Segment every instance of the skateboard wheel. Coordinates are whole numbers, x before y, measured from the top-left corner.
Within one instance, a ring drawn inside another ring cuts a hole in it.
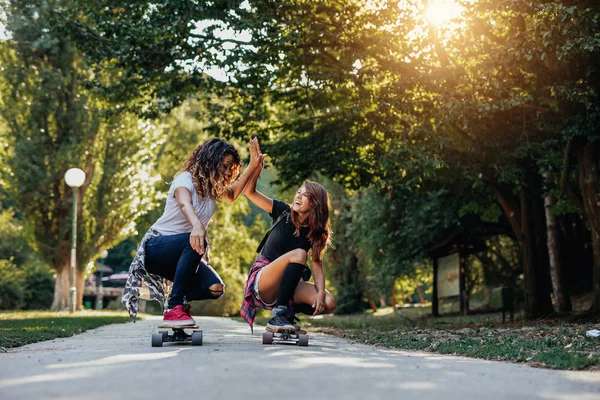
[[[151,343],[152,347],[162,347],[163,345],[163,334],[161,333],[153,333],[151,339]]]
[[[272,344],[273,342],[274,334],[271,332],[265,332],[263,333],[262,342],[264,344]]]
[[[303,334],[299,334],[301,335],[298,335],[298,346],[308,346],[309,339],[308,335]]]
[[[161,334],[162,334],[163,340],[164,341],[166,341],[168,337],[168,331],[164,330],[159,330],[158,333]]]
[[[203,343],[203,336],[202,331],[194,331],[191,336],[191,344],[194,346],[201,346]]]

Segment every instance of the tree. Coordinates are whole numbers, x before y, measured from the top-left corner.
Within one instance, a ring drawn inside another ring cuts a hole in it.
[[[521,246],[528,296],[528,315],[535,316],[549,311],[548,251],[545,245],[545,230],[542,203],[544,195],[542,174],[557,167],[552,160],[565,149],[563,177],[567,176],[572,142],[576,142],[588,149],[587,162],[581,152],[579,172],[586,185],[580,185],[582,195],[589,199],[598,193],[598,175],[592,166],[597,158],[596,133],[586,125],[597,118],[597,58],[600,53],[596,36],[599,14],[597,7],[588,7],[588,2],[547,2],[543,3],[515,0],[478,2],[466,12],[467,26],[443,47],[452,60],[445,68],[455,71],[453,80],[446,86],[443,97],[459,99],[460,103],[446,102],[444,116],[450,116],[446,124],[447,132],[453,132],[458,148],[473,149],[470,153],[479,162],[482,178],[495,188]],[[597,224],[597,209],[582,206],[590,229]],[[598,276],[597,267],[594,267],[594,277]]]
[[[57,271],[53,309],[62,309],[68,305],[69,281],[69,233],[71,217],[71,193],[64,183],[63,174],[70,166],[80,166],[86,173],[86,182],[78,189],[79,207],[77,283],[80,307],[83,285],[81,277],[83,269],[99,252],[123,239],[134,227],[132,223],[138,216],[154,206],[156,199],[152,172],[155,152],[160,132],[152,123],[141,121],[135,116],[115,113],[112,105],[99,99],[93,88],[95,81],[111,81],[111,77],[94,68],[69,40],[58,32],[52,24],[53,13],[60,8],[60,3],[43,1],[32,2],[10,1],[6,8],[6,26],[12,38],[0,44],[2,98],[0,102],[0,115],[6,127],[0,133],[3,142],[9,145],[1,172],[2,178],[27,228],[31,230],[40,257]]]
[[[200,6],[171,1],[160,3],[138,2],[127,7],[98,12],[98,3],[87,1],[85,18],[71,10],[64,29],[95,59],[102,60],[115,53],[114,66],[127,71],[130,84],[143,89],[155,81],[154,97],[163,99],[166,107],[181,101],[181,94],[196,87],[217,92],[218,102],[205,96],[214,120],[214,129],[231,136],[260,132],[261,138],[273,144],[265,149],[273,156],[283,183],[297,183],[317,170],[350,188],[365,188],[374,183],[384,187],[398,181],[399,171],[406,171],[405,185],[413,187],[444,166],[459,173],[465,180],[483,182],[493,188],[520,245],[530,318],[551,312],[548,254],[543,206],[544,191],[542,175],[551,165],[545,156],[565,152],[562,185],[565,192],[574,191],[564,182],[578,181],[579,193],[570,197],[580,206],[592,234],[596,304],[600,304],[600,272],[598,258],[598,152],[598,6],[592,1],[489,0],[465,4],[458,24],[436,25],[425,18],[425,3],[413,0],[398,3],[350,1],[346,2],[266,1],[257,0],[243,4],[219,1]],[[228,70],[229,81],[222,84],[203,75],[203,69],[216,66]],[[224,28],[246,35],[247,40],[226,37],[218,32]],[[572,159],[577,158],[577,170],[570,174]]]

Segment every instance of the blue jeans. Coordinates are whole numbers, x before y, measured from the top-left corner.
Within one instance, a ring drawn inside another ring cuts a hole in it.
[[[215,284],[223,284],[222,280],[215,270],[202,260],[202,256],[193,249],[189,243],[190,233],[173,235],[158,236],[149,240],[146,245],[146,253],[145,266],[147,271],[160,276],[173,282],[172,291],[168,300],[168,309],[184,303],[184,295],[187,301],[213,299],[220,298],[223,292],[214,293],[209,288]]]

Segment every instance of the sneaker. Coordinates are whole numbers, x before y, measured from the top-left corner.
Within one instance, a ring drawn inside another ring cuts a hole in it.
[[[163,324],[165,325],[178,326],[182,326],[195,325],[195,321],[184,309],[182,305],[178,305],[165,313],[163,317]]]
[[[186,314],[191,318],[192,318],[191,314],[192,310],[191,303],[186,303],[183,305],[183,309]]]
[[[269,320],[267,324],[267,330],[273,332],[280,332],[286,330],[294,331],[294,327],[286,317],[287,307],[282,306],[278,306],[278,307],[272,310],[272,316]]]

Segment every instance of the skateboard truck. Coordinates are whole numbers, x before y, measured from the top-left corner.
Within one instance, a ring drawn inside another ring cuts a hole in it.
[[[198,326],[197,325],[179,326],[164,325],[158,327],[161,328],[171,329],[174,334],[169,334],[168,330],[159,330],[158,333],[152,333],[151,342],[152,347],[162,347],[163,343],[184,342],[191,342],[191,346],[202,346],[203,342],[203,330],[197,330]],[[186,334],[185,329],[193,329],[191,334]]]
[[[262,341],[263,344],[272,344],[276,342],[279,342],[283,344],[295,344],[299,346],[308,346],[309,336],[305,334],[300,334],[290,330],[285,329],[278,332],[265,331],[263,334]]]

